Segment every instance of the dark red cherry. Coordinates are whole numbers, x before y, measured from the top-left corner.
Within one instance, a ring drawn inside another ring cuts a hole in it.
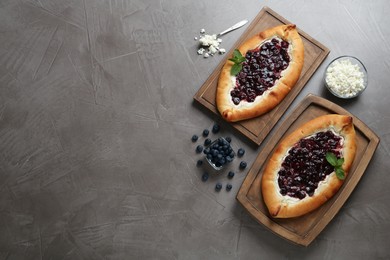
[[[340,151],[341,145],[341,137],[337,136],[331,131],[324,131],[307,138],[302,139],[289,150],[287,155],[282,163],[282,166],[278,173],[278,183],[281,195],[286,195],[297,198],[302,199],[306,197],[306,195],[313,196],[315,190],[318,186],[319,182],[323,180],[333,171],[333,167],[328,163],[325,156],[327,152],[333,152],[337,158],[341,157]]]
[[[263,94],[268,89],[272,87],[281,76],[281,72],[287,68],[290,61],[290,58],[288,52],[289,43],[288,42],[278,38],[274,38],[270,41],[268,41],[258,48],[248,51],[245,56],[245,60],[242,64],[242,70],[236,77],[236,86],[230,93],[234,104],[238,105],[241,101],[254,102],[255,98]],[[248,93],[247,88],[255,90],[254,92]]]

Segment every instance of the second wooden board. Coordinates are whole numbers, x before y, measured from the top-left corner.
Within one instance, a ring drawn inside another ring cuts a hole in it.
[[[379,139],[373,131],[367,127],[364,123],[344,109],[337,105],[320,97],[312,95],[308,95],[286,119],[272,137],[258,156],[249,171],[238,193],[237,198],[240,202],[257,221],[263,224],[279,235],[295,243],[308,246],[333,218],[345,202],[361,178],[373,155],[379,143]],[[303,216],[294,218],[280,219],[272,218],[269,213],[263,200],[261,190],[261,180],[265,165],[269,158],[274,152],[276,146],[287,136],[303,124],[315,118],[327,114],[339,114],[352,116],[356,134],[357,149],[355,158],[350,171],[341,188],[332,198],[319,208]]]

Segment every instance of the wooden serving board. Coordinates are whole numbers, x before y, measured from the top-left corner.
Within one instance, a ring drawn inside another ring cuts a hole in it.
[[[296,97],[326,57],[329,53],[329,49],[298,28],[298,31],[303,41],[305,52],[304,64],[299,81],[282,102],[271,111],[266,114],[256,118],[235,123],[232,123],[232,126],[259,146],[265,138]],[[220,72],[227,59],[231,57],[233,51],[245,41],[261,31],[282,24],[289,24],[290,22],[267,7],[264,7],[249,26],[233,47],[217,67],[195,95],[194,99],[213,113],[220,116],[216,106],[215,98],[217,85]]]
[[[361,178],[373,155],[379,143],[379,139],[375,133],[371,130],[360,120],[339,106],[323,98],[309,94],[285,120],[263,149],[256,159],[248,173],[237,195],[238,200],[257,221],[263,224],[277,234],[293,242],[301,245],[308,246],[334,217],[348,198]],[[266,162],[268,161],[278,143],[302,124],[319,116],[333,113],[348,115],[352,116],[357,138],[357,149],[356,156],[350,171],[341,188],[336,195],[315,211],[300,217],[287,219],[275,219],[270,216],[262,197],[261,188],[261,180]]]

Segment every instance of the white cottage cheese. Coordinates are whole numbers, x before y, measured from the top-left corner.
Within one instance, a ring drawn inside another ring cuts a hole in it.
[[[203,55],[206,58],[210,56],[212,56],[218,52],[219,54],[223,54],[227,51],[224,49],[219,47],[223,39],[217,38],[217,34],[207,35],[204,29],[201,29],[199,39],[199,44],[200,44],[199,48],[197,52],[199,55]],[[194,37],[194,39],[198,39],[198,37]]]
[[[340,96],[345,97],[353,97],[355,96],[364,89],[364,75],[360,68],[357,64],[353,64],[350,60],[346,59],[344,60],[336,61],[331,65],[327,68],[325,80],[328,86],[333,92]]]

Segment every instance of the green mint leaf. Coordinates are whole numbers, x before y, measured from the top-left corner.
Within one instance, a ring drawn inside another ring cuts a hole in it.
[[[240,64],[235,63],[232,67],[231,70],[231,75],[235,76],[241,71],[242,67],[242,65]]]
[[[326,160],[333,166],[337,166],[337,159],[336,155],[330,152],[327,152],[326,155]]]
[[[236,57],[228,59],[229,60],[236,64],[239,64],[243,62],[244,60],[245,62],[245,57]]]
[[[338,159],[337,160],[337,165],[335,165],[341,167],[342,166],[344,162],[344,158],[340,158]]]
[[[336,167],[335,170],[336,175],[340,180],[344,180],[345,179],[345,175],[344,170],[340,167]]]
[[[245,56],[244,58],[238,49],[235,49],[233,52],[233,57],[229,59],[231,61],[235,63],[240,63],[244,61],[245,61]]]
[[[233,52],[233,57],[235,58],[239,58],[243,57],[239,50],[237,49],[236,48]]]
[[[231,75],[235,76],[242,70],[242,66],[241,64],[244,60],[245,62],[245,56],[244,58],[238,49],[235,49],[233,52],[233,57],[229,59],[229,60],[233,62],[234,64],[231,69]]]
[[[246,59],[246,58],[242,56],[237,58],[237,63],[241,63],[245,61]]]

